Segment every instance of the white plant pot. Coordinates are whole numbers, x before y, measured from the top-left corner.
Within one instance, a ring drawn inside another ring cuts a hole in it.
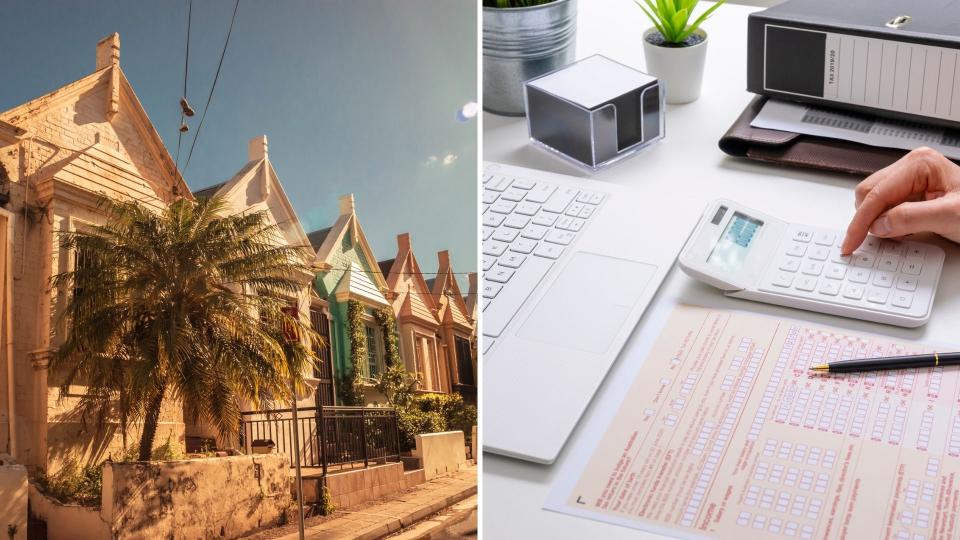
[[[666,102],[670,104],[680,104],[687,103],[697,100],[700,94],[707,47],[707,34],[700,28],[696,32],[704,37],[703,41],[692,46],[686,47],[665,47],[652,44],[646,39],[649,34],[656,32],[656,28],[649,28],[643,35],[643,45],[647,72],[661,80],[665,88],[666,96]]]

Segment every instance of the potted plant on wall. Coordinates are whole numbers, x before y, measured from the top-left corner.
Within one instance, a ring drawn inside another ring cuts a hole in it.
[[[521,117],[525,111],[523,96],[523,82],[559,68],[574,61],[576,28],[576,0],[483,0],[483,109],[494,113]]]
[[[689,21],[699,0],[634,0],[655,26],[643,33],[643,44],[647,71],[658,78],[664,83],[667,103],[680,104],[695,101],[700,94],[707,44],[707,33],[699,27],[726,0],[718,0],[691,23]]]

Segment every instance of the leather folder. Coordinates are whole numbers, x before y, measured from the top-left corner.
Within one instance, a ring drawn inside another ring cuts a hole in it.
[[[722,137],[719,142],[720,149],[729,155],[778,164],[809,168],[866,176],[891,164],[906,154],[906,150],[870,146],[858,143],[784,131],[757,128],[750,125],[768,98],[764,96],[756,96]]]

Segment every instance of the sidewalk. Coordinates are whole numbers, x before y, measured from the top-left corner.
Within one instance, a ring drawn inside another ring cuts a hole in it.
[[[364,505],[356,509],[336,510],[333,515],[306,519],[305,538],[317,540],[356,538],[362,540],[374,540],[392,534],[477,493],[477,467],[473,466],[449,476],[436,478],[404,491]],[[280,528],[262,531],[248,539],[298,540],[297,527],[295,522]]]

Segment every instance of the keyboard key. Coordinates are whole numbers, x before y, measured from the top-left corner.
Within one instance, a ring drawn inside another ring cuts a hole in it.
[[[813,232],[807,229],[798,229],[794,231],[793,240],[799,242],[808,243],[813,237]]]
[[[495,343],[495,339],[485,336],[482,341],[483,350],[483,354],[487,354],[489,350]],[[489,300],[484,300],[484,310],[487,306],[489,304]]]
[[[859,251],[863,251],[871,253],[876,253],[879,248],[879,239],[873,236],[867,236],[867,237],[858,249]]]
[[[858,251],[853,254],[853,264],[857,266],[868,268],[872,268],[877,260],[876,256],[874,253]]]
[[[870,289],[867,295],[867,301],[872,303],[881,304],[886,304],[889,293],[886,289]]]
[[[871,273],[870,269],[851,267],[848,276],[848,280],[855,283],[868,283]]]
[[[794,279],[794,275],[792,273],[784,272],[778,272],[775,276],[772,282],[774,286],[785,287],[790,287]]]
[[[840,288],[840,283],[836,281],[826,280],[821,282],[821,284],[818,291],[822,294],[830,296],[835,296],[839,294]]]
[[[533,219],[534,224],[548,227],[552,227],[557,220],[558,216],[554,214],[542,212]]]
[[[826,277],[830,279],[834,279],[838,280],[843,279],[846,273],[847,267],[843,265],[839,264],[829,264],[826,268]]]
[[[830,260],[833,262],[846,265],[850,263],[851,259],[849,255],[845,256],[841,255],[840,248],[832,248],[831,251]]]
[[[896,288],[900,290],[909,291],[915,291],[917,287],[918,282],[917,278],[902,275],[897,278]]]
[[[594,205],[600,204],[604,198],[604,194],[595,192],[583,191],[577,198],[578,202],[586,203]]]
[[[518,204],[514,212],[521,215],[530,216],[535,216],[542,206],[538,204],[525,201]]]
[[[483,289],[482,294],[484,298],[495,298],[498,293],[502,290],[502,286],[503,285],[491,282],[485,280]]]
[[[535,250],[534,255],[551,259],[558,259],[562,254],[564,249],[560,246],[547,243],[543,243]]]
[[[800,276],[796,283],[795,288],[799,290],[808,292],[813,291],[816,287],[818,281],[817,278],[810,276]]]
[[[570,204],[566,211],[566,215],[573,217],[578,217],[580,212],[584,209],[584,203],[575,202]]]
[[[530,221],[530,218],[518,215],[510,215],[503,223],[504,226],[517,229],[521,229],[527,226]]]
[[[499,257],[501,255],[506,251],[509,246],[510,245],[506,243],[501,241],[491,240],[483,242],[483,253],[487,255],[495,256]]]
[[[786,253],[791,256],[798,257],[802,257],[806,252],[807,247],[805,244],[793,242],[787,247]]]
[[[538,243],[533,240],[523,239],[519,239],[510,245],[510,251],[526,254],[531,253],[536,247]]]
[[[900,263],[900,258],[896,255],[886,254],[882,254],[879,259],[877,266],[878,269],[891,272],[896,272],[899,267]]]
[[[825,261],[828,257],[830,252],[829,248],[823,246],[817,245],[813,245],[810,249],[807,255],[808,258],[819,261]]]
[[[859,300],[863,297],[864,287],[859,285],[851,284],[844,285],[843,296],[849,299]]]
[[[814,234],[814,242],[819,245],[826,246],[832,246],[836,239],[836,235],[832,232],[818,232]]]
[[[482,222],[483,225],[489,227],[497,227],[501,225],[506,218],[506,215],[488,212],[483,215]]]
[[[483,192],[482,200],[484,204],[491,204],[495,202],[499,197],[500,193],[492,190],[486,189]]]
[[[880,242],[880,253],[883,255],[888,255],[898,257],[903,253],[904,247],[902,242],[894,240],[885,239]]]
[[[800,268],[801,259],[794,257],[785,257],[781,262],[778,269],[790,272],[795,272]]]
[[[518,202],[522,200],[526,196],[527,192],[523,190],[517,189],[511,187],[502,193],[501,198],[508,201]]]
[[[804,274],[814,276],[818,276],[822,273],[823,267],[823,263],[815,261],[804,261],[801,268],[801,272]]]
[[[512,179],[502,176],[494,176],[490,181],[485,183],[484,188],[492,190],[502,192],[508,188],[512,182]]]
[[[498,266],[488,272],[484,272],[484,279],[486,280],[498,283],[506,283],[515,274],[515,270]]]
[[[906,257],[918,257],[922,259],[925,256],[926,250],[923,246],[918,244],[911,243],[906,246]]]
[[[892,286],[894,279],[894,274],[889,272],[881,271],[877,271],[874,275],[873,284],[880,287],[889,288]]]
[[[521,233],[521,237],[531,239],[537,240],[541,240],[545,236],[549,229],[538,225],[530,225]]]
[[[561,187],[545,202],[542,209],[546,212],[562,214],[579,193],[577,189],[570,187]]]
[[[497,263],[497,259],[495,257],[491,256],[484,255],[482,261],[482,267],[483,271],[486,271],[493,267]]]
[[[490,205],[490,211],[502,214],[511,214],[514,210],[517,204],[507,201],[501,200]]]
[[[582,210],[579,212],[578,217],[584,219],[589,219],[593,214],[597,207],[589,204],[585,204]]]
[[[531,180],[523,179],[515,179],[511,187],[519,189],[528,190],[532,189],[536,186],[536,182]]]
[[[506,290],[483,311],[483,335],[496,337],[500,335],[529,296],[537,287],[554,263],[552,259],[537,257],[531,257],[524,263],[522,271],[517,272],[508,284],[504,286]]]
[[[520,267],[526,259],[526,255],[516,253],[508,252],[497,261],[501,267],[502,266],[515,269]],[[484,264],[486,265],[486,258],[485,256]],[[484,268],[486,271],[488,268]]]
[[[575,239],[575,234],[572,232],[553,229],[546,234],[545,239],[546,242],[563,245],[567,245]]]
[[[494,233],[496,229],[492,227],[486,226],[484,226],[483,229],[482,236],[482,240],[488,240],[493,233]]]
[[[892,298],[891,303],[893,306],[908,309],[912,306],[913,294],[908,292],[900,291],[895,291]]]
[[[547,201],[556,189],[555,187],[547,184],[539,184],[531,189],[526,197],[526,202],[539,203],[541,204]]]
[[[904,261],[902,270],[903,274],[918,275],[921,273],[923,261],[920,257],[907,257]]]
[[[520,233],[521,230],[504,227],[497,230],[492,236],[492,240],[509,243],[514,241]]]
[[[560,229],[576,232],[580,230],[584,225],[586,223],[584,219],[574,218],[570,218],[565,216],[559,219],[556,226],[559,230]]]

